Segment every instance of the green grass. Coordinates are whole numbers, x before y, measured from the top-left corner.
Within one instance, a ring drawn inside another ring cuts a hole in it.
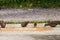
[[[0,8],[60,8],[60,0],[0,0]]]
[[[8,24],[20,24],[20,22],[5,22]]]
[[[45,21],[31,21],[28,23],[43,23],[52,22],[49,20]],[[13,22],[10,21],[5,23],[9,24],[20,24],[22,22],[14,22]]]

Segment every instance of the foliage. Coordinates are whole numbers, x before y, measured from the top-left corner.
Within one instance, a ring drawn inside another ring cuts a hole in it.
[[[0,0],[0,8],[60,8],[60,0]]]

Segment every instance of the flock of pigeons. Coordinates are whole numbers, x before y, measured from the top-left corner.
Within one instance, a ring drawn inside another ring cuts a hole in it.
[[[56,27],[57,24],[60,24],[60,21],[53,21],[49,22],[44,25],[45,27],[48,26],[52,27]],[[21,22],[21,26],[24,27],[26,27],[28,25],[29,21],[23,21],[25,22]],[[6,24],[6,22],[2,21],[0,21],[1,28],[5,28]],[[34,27],[38,26],[37,25],[36,21],[34,24]]]

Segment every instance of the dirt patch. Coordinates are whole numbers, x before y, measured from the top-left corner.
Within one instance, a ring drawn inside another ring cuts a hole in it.
[[[19,27],[21,28],[17,28],[11,27],[13,28],[0,28],[0,32],[37,32],[46,31],[50,31],[54,29],[52,28],[41,27],[31,28],[24,27],[26,28]]]

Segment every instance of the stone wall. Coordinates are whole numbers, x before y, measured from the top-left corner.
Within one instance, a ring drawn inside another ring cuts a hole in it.
[[[60,9],[3,9],[1,10],[0,11],[0,20],[11,21],[27,21],[27,20],[31,21],[35,21],[48,20],[60,20]]]

